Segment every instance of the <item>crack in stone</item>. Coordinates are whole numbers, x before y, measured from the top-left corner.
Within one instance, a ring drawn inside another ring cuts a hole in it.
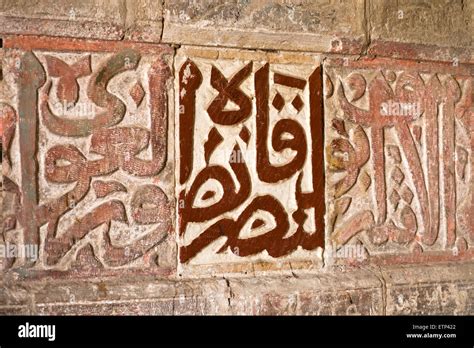
[[[383,274],[382,268],[380,266],[376,266],[378,267],[378,272],[369,267],[370,268],[363,268],[363,269],[368,271],[374,275],[380,282],[381,283],[382,297],[382,315],[385,316],[387,315],[387,283],[385,278]]]
[[[231,302],[235,295],[230,284],[230,280],[228,278],[224,277],[222,278],[225,280],[227,287],[229,291],[229,296],[227,297],[227,301],[229,310],[233,309],[232,308],[232,304]]]
[[[370,5],[369,1],[365,0],[364,3],[364,15],[362,25],[365,36],[366,41],[363,45],[361,51],[361,53],[357,56],[360,58],[369,56],[368,55],[368,51],[372,43],[371,32],[370,10]]]
[[[162,3],[161,14],[161,30],[159,42],[161,43],[163,39],[164,31],[165,12],[165,0],[162,0],[161,3]],[[174,59],[173,57],[173,61],[174,63]]]

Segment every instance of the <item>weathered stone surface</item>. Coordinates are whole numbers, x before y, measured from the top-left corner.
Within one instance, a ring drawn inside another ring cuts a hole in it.
[[[394,315],[468,315],[473,313],[474,309],[474,263],[451,263],[445,265],[429,266],[422,265],[415,268],[399,267],[388,269],[382,271],[387,287],[387,315]],[[436,268],[436,275],[431,271]]]
[[[93,316],[114,316],[127,314],[128,315],[173,315],[173,300],[144,300],[142,301],[127,301],[123,302],[115,301],[111,302],[95,303],[63,304],[60,303],[47,305],[38,305],[35,314],[40,315],[52,315],[71,316],[73,315],[84,316],[88,315]]]
[[[211,297],[205,296],[188,298],[184,296],[180,298],[156,299],[147,299],[128,301],[116,301],[91,303],[81,303],[75,304],[63,303],[43,304],[37,305],[36,309],[34,313],[38,315],[209,315],[226,314],[227,298],[219,298]]]
[[[0,20],[2,24],[0,28],[0,34],[46,35],[116,40],[123,37],[126,12],[125,3],[120,0],[83,0],[79,1],[71,0],[64,1],[46,0],[35,1],[23,0],[0,0]]]
[[[0,98],[4,130],[4,156],[3,167],[5,193],[2,247],[14,246],[19,254],[9,256],[2,269],[15,269],[21,277],[79,277],[95,275],[123,275],[129,270],[138,273],[152,273],[165,276],[172,274],[176,266],[176,253],[173,223],[174,199],[173,154],[173,124],[168,123],[168,102],[172,103],[171,62],[173,52],[166,46],[25,37],[6,37]]]
[[[381,0],[372,0],[368,2],[369,6],[368,14],[371,43],[369,53],[379,55],[412,59],[444,60],[451,61],[455,60],[464,62],[473,61],[474,5],[472,1],[454,0],[405,0],[401,1]]]
[[[175,60],[176,82],[176,106],[177,182],[179,236],[181,271],[188,275],[198,274],[200,270],[206,274],[233,272],[242,273],[265,271],[272,269],[310,268],[319,263],[324,240],[324,192],[322,125],[322,73],[318,57],[301,54],[268,54],[229,50],[212,50],[180,48]]]
[[[31,296],[29,290],[19,287],[14,286],[14,281],[13,283],[7,280],[2,278],[2,287],[0,290],[0,306],[17,306],[24,305],[30,302]]]
[[[0,32],[4,49],[0,49],[0,134],[2,138],[2,173],[0,203],[0,314],[90,315],[113,314],[247,314],[268,315],[377,314],[474,314],[473,129],[473,1],[456,0],[346,0],[234,0],[230,1],[148,0],[22,1],[0,0]],[[3,255],[9,247],[39,245],[39,260]],[[199,45],[177,48],[139,43],[162,41],[172,44]],[[50,38],[46,36],[115,40],[93,41]],[[321,72],[322,56],[310,52],[329,53]]]
[[[141,299],[187,299],[201,297],[210,297],[214,296],[228,298],[228,288],[225,279],[208,279],[202,282],[199,280],[184,280],[180,281],[164,280],[157,280],[147,277],[137,277],[135,281],[131,281],[131,277],[124,279],[109,279],[101,280],[93,279],[89,282],[76,282],[58,281],[53,284],[41,282],[31,282],[30,286],[34,291],[36,304],[50,304],[58,302],[63,303],[99,302],[104,300],[111,301],[123,301]]]
[[[338,249],[361,244],[372,263],[395,263],[458,260],[472,260],[474,237],[472,210],[473,169],[472,162],[472,129],[470,124],[473,117],[472,91],[473,85],[471,65],[430,64],[382,59],[354,61],[342,60],[327,63],[325,117],[327,176],[326,195],[328,203],[327,230],[331,245]]]
[[[29,307],[23,306],[0,306],[0,315],[30,315],[32,314],[28,308]]]
[[[293,50],[301,50],[317,52],[360,53],[365,43],[364,20],[364,1],[359,0],[350,2],[297,0],[293,1],[257,0],[245,1],[241,0],[223,1],[206,1],[171,0],[165,2],[163,38],[164,42],[186,44],[264,49]]]
[[[459,0],[403,0],[395,2],[388,0],[370,0],[371,38],[377,40],[384,40],[445,46],[462,47],[472,47],[473,43],[472,33],[474,29],[472,20],[473,12],[472,3]]]
[[[368,55],[371,56],[387,57],[399,59],[421,60],[430,61],[441,61],[448,62],[454,66],[456,66],[460,63],[465,63],[474,64],[473,48],[442,47],[431,45],[406,43],[374,40],[368,49]]]
[[[163,11],[163,2],[160,0],[126,0],[127,9],[125,38],[129,40],[149,42],[159,42],[161,38],[163,23],[162,15]]]
[[[121,315],[125,314],[156,315],[193,315],[227,313],[229,290],[224,280],[193,281],[189,282],[161,281],[157,282],[152,280],[145,281],[138,279],[134,282],[112,281],[99,281],[93,282],[89,285],[64,283],[54,286],[46,285],[35,294],[35,303],[34,310],[39,314],[51,314],[55,313],[70,315]]]
[[[237,279],[229,280],[229,286],[231,290],[230,306],[233,314],[270,315],[353,315],[357,314],[374,315],[383,313],[383,299],[381,283],[378,277],[369,271],[351,270],[351,272],[344,273],[336,271],[332,273],[321,273],[317,275],[300,275],[296,277]]]
[[[91,279],[87,282],[55,280],[51,282],[38,281],[18,282],[5,281],[2,285],[5,293],[0,293],[0,310],[7,314],[12,314],[22,311],[21,313],[74,315],[103,315],[126,314],[173,315],[212,314],[227,313],[230,294],[228,285],[224,279],[216,280],[211,279],[191,281],[180,281],[158,280],[147,277],[135,277],[137,278],[107,279],[103,280]]]
[[[310,273],[298,272],[290,276],[217,279],[205,278],[194,280],[158,280],[148,276],[125,277],[112,279],[91,279],[87,282],[63,280],[15,281],[4,278],[0,283],[0,288],[5,289],[0,296],[0,314],[63,314],[67,315],[158,314],[172,315],[202,314],[291,315],[340,315],[445,314],[472,314],[474,306],[474,263],[466,262],[462,264],[452,262],[444,264],[369,267],[364,270],[356,268],[328,268],[326,272]]]

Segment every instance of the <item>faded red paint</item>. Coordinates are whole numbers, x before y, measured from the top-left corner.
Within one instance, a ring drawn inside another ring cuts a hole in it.
[[[168,244],[173,250],[172,221],[172,182],[160,181],[159,186],[154,183],[166,168],[168,137],[167,81],[171,78],[170,69],[163,57],[172,52],[167,46],[126,43],[30,37],[5,37],[4,43],[7,66],[3,73],[14,77],[18,94],[18,105],[2,105],[2,119],[6,125],[3,137],[7,166],[5,191],[19,198],[19,203],[4,224],[3,231],[18,229],[23,232],[25,243],[40,245],[46,258],[32,262],[38,266],[38,271],[27,272],[33,277],[39,274],[58,275],[116,274],[114,267],[127,266],[134,261],[142,262],[145,273],[170,274],[174,263],[163,266],[156,265],[156,249]],[[125,102],[110,90],[112,83],[121,83],[127,86],[131,102]],[[130,236],[123,246],[114,242],[111,234],[114,226]],[[66,113],[85,102],[95,107],[91,110],[86,109],[88,115],[70,116]],[[104,233],[94,242],[82,243],[94,230],[105,227]],[[20,157],[20,177],[15,176],[10,159],[12,155]],[[58,138],[53,145],[39,139],[40,135],[52,133]],[[129,73],[129,81],[111,82],[123,72]],[[39,229],[46,226],[46,239],[40,244]],[[11,141],[18,141],[20,152],[12,154]],[[129,176],[130,180],[117,179],[113,175],[119,171]],[[139,82],[143,75],[148,79],[146,91]],[[77,144],[80,140],[89,143],[87,152]],[[52,102],[54,96],[65,108],[58,109]],[[149,97],[150,105],[140,105],[145,96]],[[74,184],[67,192],[59,187],[67,184]],[[65,268],[73,272],[56,273],[57,268]],[[123,119],[131,118],[132,125],[123,125]],[[14,129],[19,128],[19,139],[14,139]],[[138,157],[147,148],[151,155]],[[38,179],[42,170],[46,184]],[[80,97],[80,90],[84,87],[87,95]],[[97,64],[92,68],[92,54]],[[17,56],[22,64],[14,64]],[[75,257],[73,248],[79,248]],[[50,188],[44,192],[43,184]],[[139,234],[133,238],[134,229]],[[31,262],[20,267],[31,266]],[[140,64],[145,60],[151,63]]]
[[[363,241],[363,246],[370,256],[368,262],[383,263],[404,263],[472,259],[473,225],[469,217],[472,210],[472,180],[465,175],[468,149],[472,144],[472,130],[467,119],[473,118],[472,89],[472,66],[467,64],[423,63],[379,58],[356,61],[332,59],[327,66],[327,84],[334,87],[334,93],[328,96],[326,101],[331,124],[327,129],[328,191],[335,208],[328,215],[333,226],[329,231],[331,240],[339,249],[353,244],[358,239]],[[407,108],[414,107],[414,113],[401,113],[390,107],[394,104]],[[335,172],[345,174],[344,178],[336,180]],[[355,201],[357,206],[350,204]]]
[[[467,48],[446,47],[442,47],[434,45],[418,44],[398,42],[378,40],[373,40],[368,49],[368,54],[372,56],[378,56],[396,58],[401,59],[420,60],[437,62],[442,61],[446,61],[451,63],[455,62],[462,63],[474,63],[474,59],[472,55],[472,50]]]

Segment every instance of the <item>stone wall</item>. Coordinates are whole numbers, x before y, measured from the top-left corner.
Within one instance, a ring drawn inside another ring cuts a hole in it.
[[[408,1],[372,0],[266,0],[198,1],[190,0],[24,1],[0,0],[1,73],[0,96],[3,171],[0,309],[0,314],[474,314],[474,259],[473,186],[473,2],[460,0]]]

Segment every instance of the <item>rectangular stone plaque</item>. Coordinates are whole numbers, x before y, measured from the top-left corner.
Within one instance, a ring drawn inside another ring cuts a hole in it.
[[[331,249],[343,256],[355,245],[363,248],[362,258],[369,258],[370,262],[394,263],[443,261],[473,258],[474,229],[472,210],[473,168],[472,161],[473,77],[471,65],[432,63],[383,59],[361,61],[339,60],[328,61],[326,67],[325,135],[328,213],[328,231]]]
[[[238,272],[242,274],[273,269],[311,268],[320,264],[321,251],[324,246],[324,220],[325,204],[324,193],[323,148],[322,73],[319,56],[299,54],[272,54],[245,51],[180,48],[175,59],[176,123],[176,181],[180,268],[179,273],[191,275],[203,273]]]
[[[3,269],[21,269],[23,274],[88,275],[123,274],[127,271],[169,275],[176,267],[176,252],[173,222],[174,200],[173,149],[172,144],[173,124],[168,122],[168,101],[172,101],[171,67],[173,50],[165,46],[113,42],[87,41],[31,37],[5,37],[4,42],[3,77],[0,93],[0,108],[3,121],[3,171],[4,193],[2,248],[16,252],[1,260]]]
[[[344,54],[360,54],[367,43],[365,32],[366,20],[365,9],[366,5],[363,0],[356,0],[348,2],[336,0],[303,0],[293,1],[271,0],[248,0],[244,1],[232,0],[202,0],[198,1],[180,0],[165,0],[164,5],[163,42],[191,45],[280,50],[314,52],[328,52]]]

